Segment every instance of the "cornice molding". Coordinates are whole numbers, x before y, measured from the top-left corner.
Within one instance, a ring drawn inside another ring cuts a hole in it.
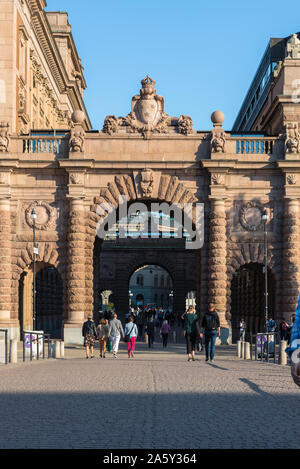
[[[66,69],[60,54],[56,41],[44,10],[46,4],[45,0],[27,0],[29,8],[31,12],[31,17],[32,27],[36,34],[37,38],[56,83],[61,94],[66,93],[74,106],[74,110],[77,108],[84,111],[86,118],[86,125],[88,130],[92,127],[80,92],[76,86],[76,81],[69,80]]]

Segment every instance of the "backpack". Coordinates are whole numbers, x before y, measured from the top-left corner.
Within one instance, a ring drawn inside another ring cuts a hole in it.
[[[206,321],[205,328],[206,330],[210,331],[217,328],[217,320],[216,315],[209,312],[205,314],[205,323]]]
[[[94,334],[94,322],[90,321],[88,321],[86,325],[86,331],[87,335],[91,336],[92,338]]]
[[[281,325],[281,329],[283,330],[287,330],[287,326],[286,322],[282,322]]]

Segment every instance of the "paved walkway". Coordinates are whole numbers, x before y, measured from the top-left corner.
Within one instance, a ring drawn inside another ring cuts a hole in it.
[[[300,391],[292,381],[289,368],[271,364],[241,361],[234,357],[234,348],[218,347],[215,364],[205,364],[203,354],[198,355],[196,362],[187,363],[184,345],[171,345],[167,352],[160,347],[149,352],[144,344],[138,344],[136,358],[128,360],[123,343],[119,359],[113,359],[110,354],[106,359],[85,360],[83,350],[66,349],[66,359],[4,366],[0,366],[0,448],[157,448],[188,449],[215,448],[300,448]]]

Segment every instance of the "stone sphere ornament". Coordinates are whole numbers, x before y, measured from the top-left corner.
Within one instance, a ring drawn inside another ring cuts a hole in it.
[[[85,115],[83,111],[79,110],[75,110],[72,114],[71,118],[73,123],[76,124],[81,124],[84,120],[85,119]]]
[[[222,111],[214,111],[211,116],[211,120],[214,125],[219,125],[220,127],[223,123],[225,119],[225,117]]]

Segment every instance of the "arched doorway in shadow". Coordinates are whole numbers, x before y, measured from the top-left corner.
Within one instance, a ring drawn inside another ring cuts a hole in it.
[[[37,329],[49,334],[54,338],[62,338],[63,301],[63,283],[60,275],[57,269],[52,266],[47,266],[38,270],[36,277],[36,319]]]
[[[56,268],[43,262],[36,262],[36,329],[41,330],[49,334],[54,338],[62,338],[63,305],[63,283],[60,274]],[[22,337],[22,330],[33,330],[33,267],[31,264],[21,275],[19,281],[19,311],[20,337]]]
[[[231,284],[231,307],[232,339],[235,343],[239,338],[239,330],[240,320],[244,319],[246,323],[246,340],[249,340],[249,333],[264,332],[265,322],[265,278],[263,270],[263,265],[258,263],[250,263],[242,266],[235,272]],[[269,268],[268,270],[268,306],[269,316],[275,317],[275,279]]]

